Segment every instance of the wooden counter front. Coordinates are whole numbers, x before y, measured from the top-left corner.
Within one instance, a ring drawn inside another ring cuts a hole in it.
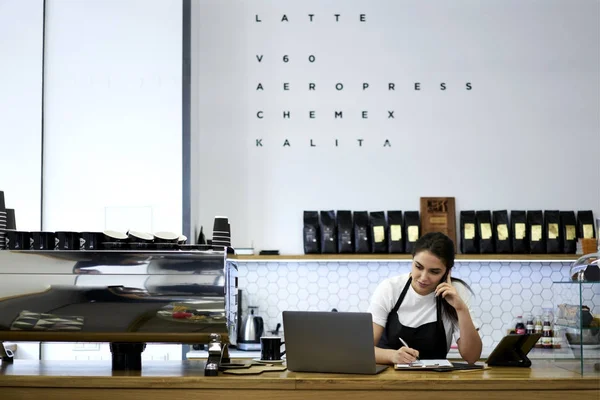
[[[225,399],[256,399],[267,400],[281,398],[296,400],[311,398],[328,399],[341,398],[348,399],[395,398],[424,400],[431,399],[484,399],[488,400],[517,398],[528,399],[538,398],[553,399],[589,399],[598,400],[600,396],[600,375],[584,377],[546,362],[534,362],[533,368],[492,368],[484,370],[442,373],[434,372],[395,371],[391,368],[377,375],[362,375],[280,372],[269,372],[258,375],[237,376],[220,373],[218,377],[203,377],[204,361],[144,361],[142,372],[112,372],[109,361],[62,362],[58,361],[25,361],[17,360],[12,364],[2,364],[0,368],[0,392],[3,399],[23,399],[42,398],[46,400],[73,398],[84,400],[98,399],[163,400],[214,398]]]

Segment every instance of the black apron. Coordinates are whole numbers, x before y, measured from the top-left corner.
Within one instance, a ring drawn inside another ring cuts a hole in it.
[[[441,298],[436,298],[436,306],[437,320],[433,322],[427,323],[415,328],[404,326],[400,323],[398,316],[398,310],[411,284],[412,279],[410,276],[396,304],[388,316],[386,325],[379,342],[378,347],[386,349],[392,349],[397,350],[404,345],[399,340],[400,336],[410,347],[419,351],[419,358],[424,359],[446,359],[448,351],[445,331],[442,318],[441,309]]]

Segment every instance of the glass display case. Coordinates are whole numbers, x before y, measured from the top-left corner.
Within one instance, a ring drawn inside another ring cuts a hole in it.
[[[147,343],[172,343],[205,344],[219,353],[215,361],[217,369],[222,358],[227,358],[227,344],[237,344],[237,266],[224,251],[136,251],[128,250],[62,251],[0,250],[0,341],[97,342],[110,342],[114,369],[141,369],[141,355]],[[10,362],[10,353],[0,345],[0,355],[4,362]]]
[[[594,270],[597,266],[600,254],[596,253],[584,256],[574,263],[571,269],[571,280],[553,282],[553,299],[555,306],[553,333],[567,350],[561,352],[561,358],[555,357],[554,361],[557,366],[588,376],[597,375],[600,379],[600,284]]]

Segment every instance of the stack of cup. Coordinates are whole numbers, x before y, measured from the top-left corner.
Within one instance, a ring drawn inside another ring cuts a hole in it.
[[[223,250],[223,248],[231,247],[231,236],[230,225],[227,217],[221,216],[216,216],[214,220],[213,231],[212,245],[214,250]]]
[[[4,192],[0,190],[0,250],[3,250],[5,247],[5,231],[7,228],[7,215],[5,207],[5,203]]]

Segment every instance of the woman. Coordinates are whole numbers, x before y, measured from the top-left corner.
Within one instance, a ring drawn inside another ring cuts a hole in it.
[[[481,355],[482,345],[481,339],[472,320],[468,302],[470,289],[466,283],[461,280],[451,277],[451,270],[454,264],[454,243],[445,235],[438,232],[425,234],[414,245],[411,273],[385,279],[375,290],[368,310],[373,316],[373,327],[376,361],[380,364],[411,363],[418,358],[427,359],[446,359],[454,334],[457,338],[457,345],[462,358],[469,363],[475,363]]]

